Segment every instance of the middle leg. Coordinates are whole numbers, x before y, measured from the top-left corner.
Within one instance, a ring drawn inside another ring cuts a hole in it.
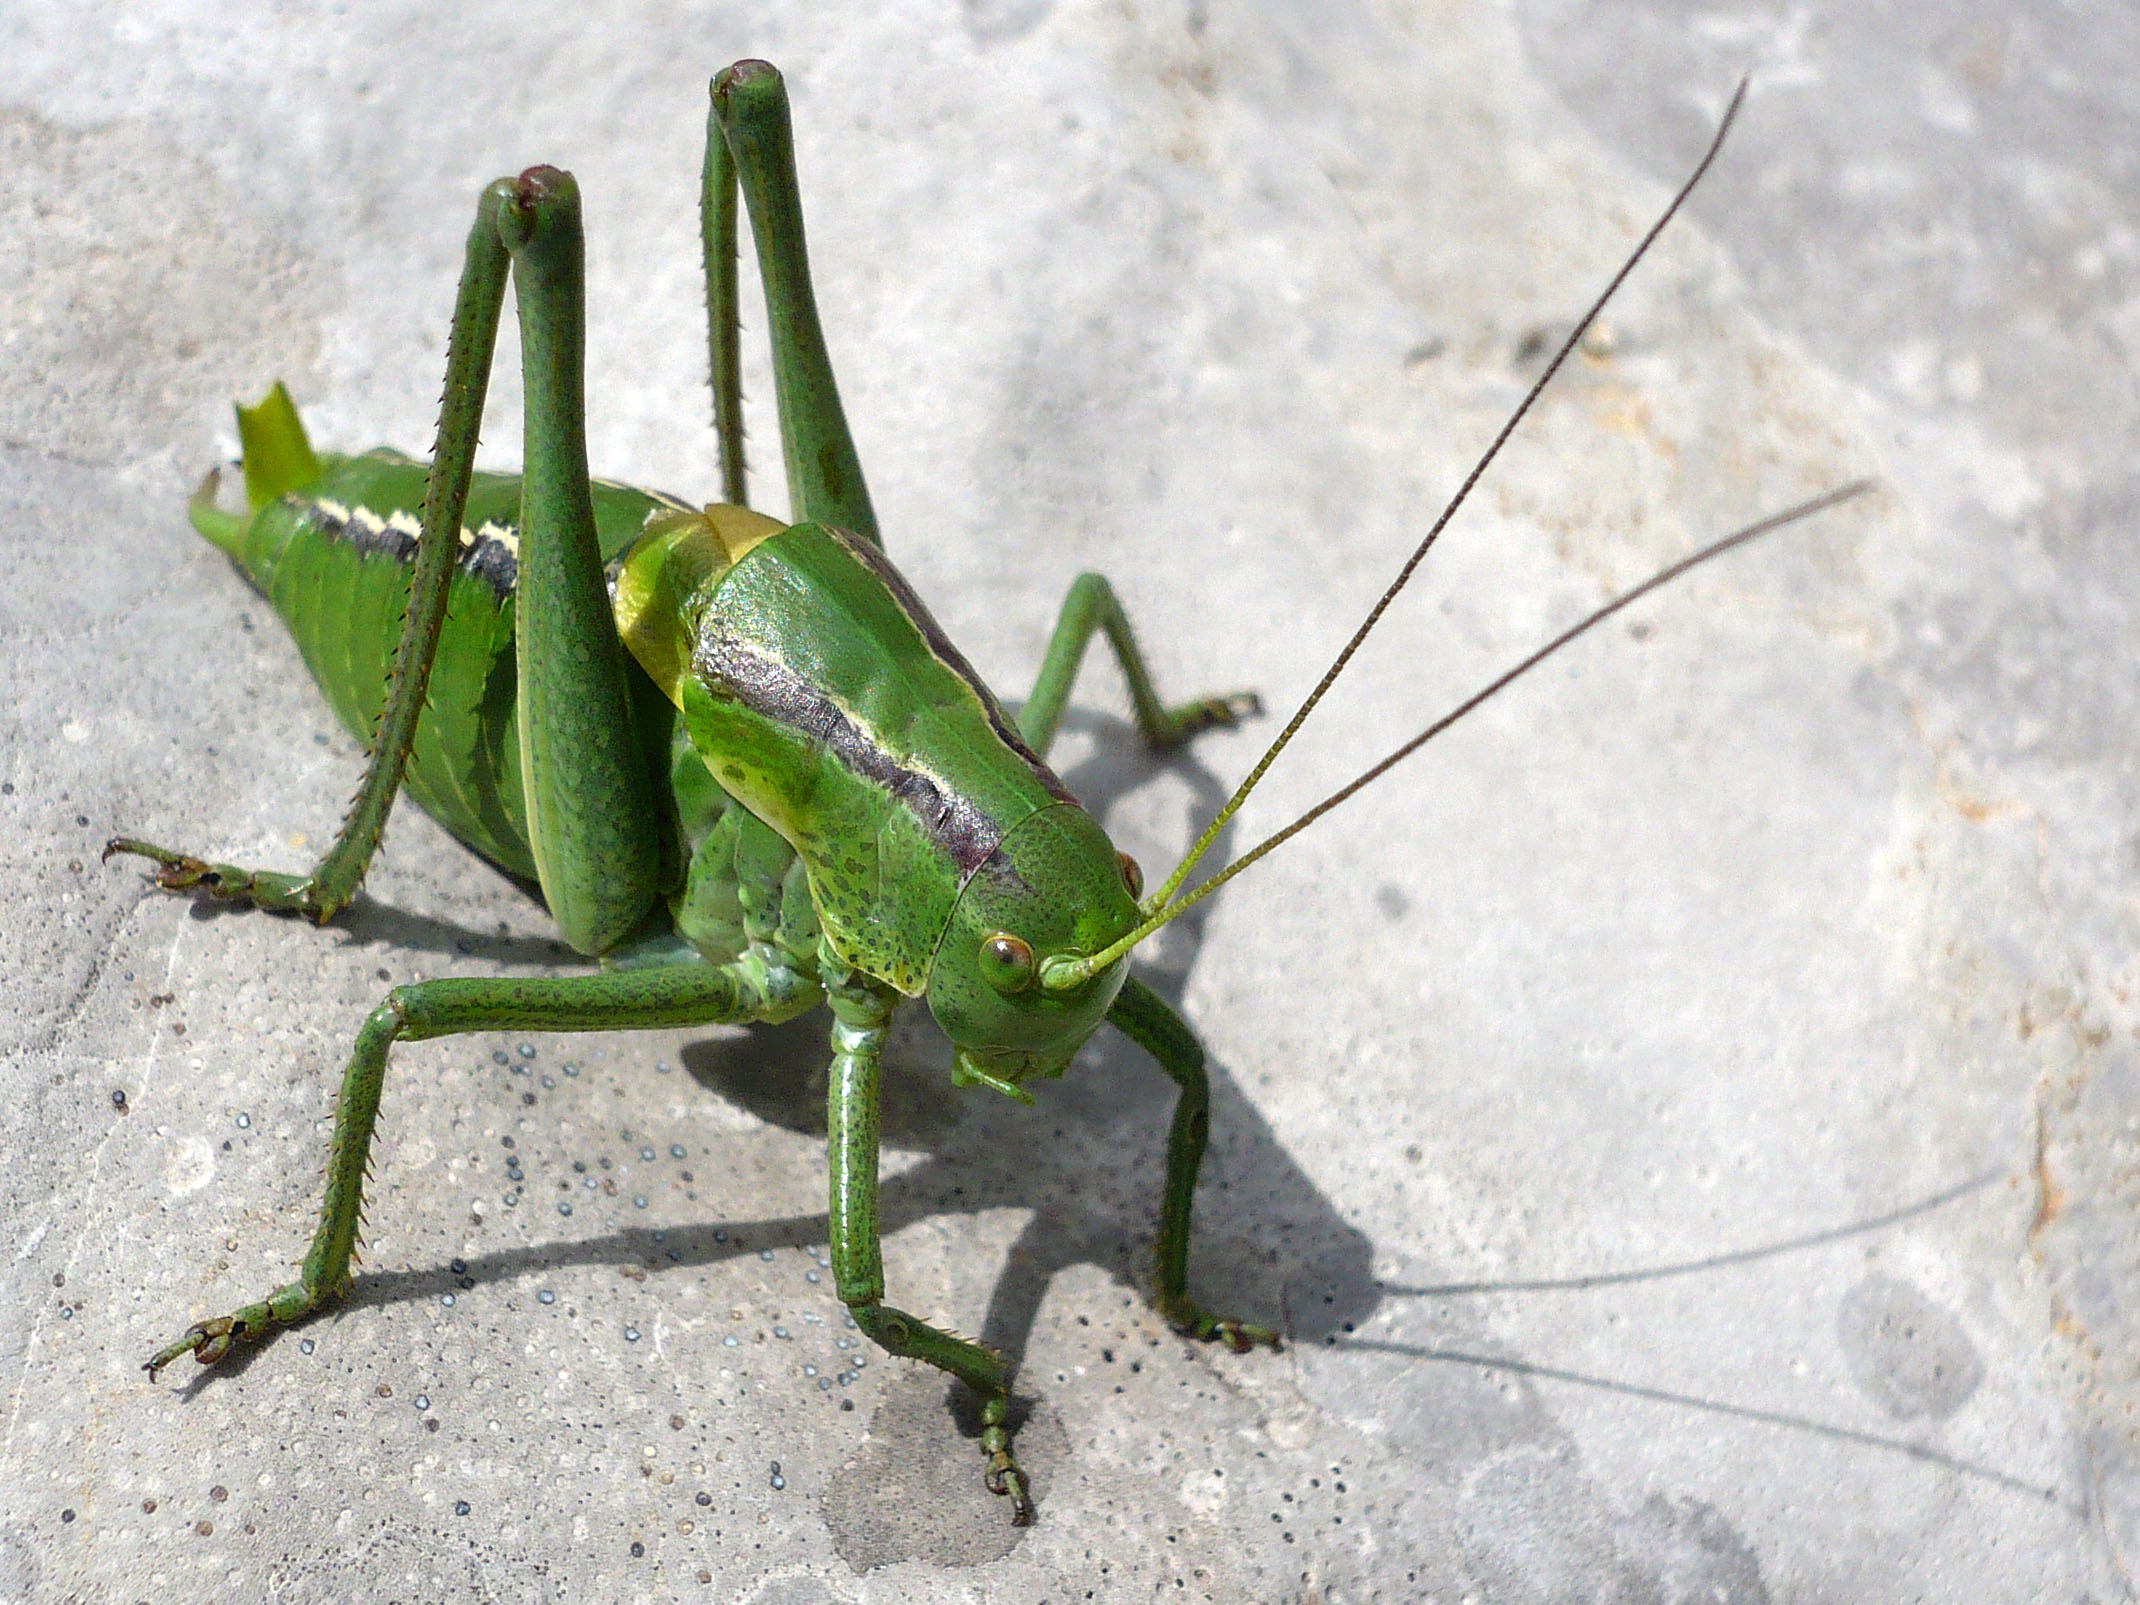
[[[773,964],[701,964],[552,978],[444,979],[396,987],[366,1021],[357,1038],[336,1105],[319,1225],[296,1280],[226,1316],[195,1324],[146,1363],[151,1376],[189,1351],[205,1366],[218,1362],[235,1346],[306,1317],[348,1290],[362,1213],[362,1191],[391,1044],[483,1030],[628,1030],[744,1021],[799,1013],[814,993],[814,983],[774,957]]]
[[[1074,582],[1066,598],[1034,688],[1018,717],[1020,734],[1035,752],[1045,756],[1054,738],[1092,634],[1104,631],[1119,663],[1129,688],[1138,728],[1150,746],[1163,749],[1175,746],[1204,729],[1230,727],[1261,712],[1261,701],[1254,692],[1239,692],[1204,698],[1170,707],[1161,700],[1126,615],[1106,578],[1096,573],[1085,573]]]

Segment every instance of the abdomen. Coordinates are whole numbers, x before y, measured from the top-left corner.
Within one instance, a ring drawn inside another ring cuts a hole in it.
[[[328,461],[321,479],[259,510],[246,532],[239,560],[291,631],[310,671],[345,729],[367,747],[373,735],[407,601],[427,467],[396,453],[383,451]],[[515,719],[514,598],[518,575],[519,477],[479,473],[473,477],[446,617],[404,783],[409,796],[462,841],[513,874],[535,876],[524,820]],[[597,529],[605,564],[627,551],[651,517],[684,505],[655,493],[597,482],[593,489]]]

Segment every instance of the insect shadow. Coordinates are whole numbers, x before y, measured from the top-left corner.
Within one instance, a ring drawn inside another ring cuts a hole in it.
[[[887,1234],[930,1216],[1014,1208],[1031,1212],[1001,1267],[979,1337],[1021,1363],[1039,1309],[1057,1273],[1085,1263],[1109,1272],[1128,1289],[1146,1291],[1173,1087],[1133,1044],[1110,1030],[1097,1034],[1061,1082],[1043,1084],[1037,1110],[950,1085],[944,1045],[918,1011],[909,1011],[887,1057],[882,1127],[889,1146],[928,1155],[882,1183],[881,1218]],[[1716,1271],[1889,1229],[1990,1186],[2004,1174],[1995,1170],[1866,1220],[1678,1263],[1549,1279],[1400,1285],[1373,1277],[1374,1245],[1341,1215],[1293,1160],[1221,1060],[1208,1063],[1213,1102],[1212,1138],[1199,1195],[1190,1285],[1209,1305],[1281,1328],[1290,1341],[1606,1391],[1904,1455],[2035,1498],[2059,1502],[2061,1493],[1920,1443],[1782,1412],[1588,1375],[1472,1344],[1408,1343],[1354,1336],[1384,1302],[1572,1292]],[[468,1258],[455,1266],[360,1274],[344,1310],[396,1303],[569,1264],[640,1264],[653,1271],[719,1263],[767,1248],[820,1246],[827,1241],[826,1216],[819,1214],[621,1232]],[[791,1133],[824,1137],[827,1066],[823,1012],[687,1044],[679,1055],[687,1072],[708,1091]],[[1097,736],[1090,754],[1063,777],[1097,816],[1162,775],[1188,782],[1193,820],[1211,817],[1226,790],[1191,754],[1148,755],[1123,721],[1072,711],[1063,728]],[[551,950],[539,939],[490,937],[360,900],[367,942],[426,937],[408,945],[497,956]],[[1139,953],[1139,975],[1178,1007],[1201,950],[1208,905],[1198,905]],[[196,1375],[188,1394],[255,1361],[279,1333]],[[964,1390],[946,1383],[944,1405],[968,1438],[978,1435],[978,1415]],[[1215,846],[1216,861],[1229,859],[1231,826]]]
[[[1112,1030],[1098,1032],[1061,1081],[1040,1084],[1037,1109],[950,1083],[947,1049],[921,1010],[906,1010],[887,1056],[882,1128],[888,1145],[928,1157],[882,1182],[879,1215],[887,1235],[923,1218],[1016,1207],[1033,1213],[1008,1254],[978,1336],[1019,1363],[1039,1307],[1056,1273],[1083,1263],[1103,1268],[1140,1296],[1147,1291],[1175,1087],[1139,1048]],[[1315,1342],[1369,1315],[1381,1297],[1373,1277],[1373,1247],[1294,1162],[1222,1061],[1210,1061],[1212,1139],[1203,1168],[1190,1266],[1191,1289],[1210,1307],[1283,1330],[1293,1342]],[[570,1264],[642,1264],[653,1270],[714,1264],[769,1248],[824,1245],[828,1218],[824,1213],[627,1231],[466,1257],[454,1267],[359,1272],[343,1311],[432,1297],[460,1287]],[[818,1009],[782,1026],[757,1025],[685,1045],[680,1060],[699,1085],[769,1123],[804,1135],[825,1135],[826,1016]],[[1096,736],[1091,753],[1063,777],[1098,818],[1135,790],[1168,774],[1188,784],[1193,821],[1211,818],[1227,790],[1192,754],[1149,755],[1124,721],[1072,711],[1063,728]],[[415,934],[417,947],[496,955],[500,946],[546,953],[549,944],[481,935],[360,900],[351,907],[367,942]],[[1200,953],[1208,907],[1199,905],[1139,951],[1139,976],[1177,1007]],[[280,1332],[200,1372],[187,1391],[249,1366]],[[953,1387],[951,1408],[969,1430],[964,1393]]]
[[[888,1056],[882,1127],[888,1143],[928,1157],[883,1183],[880,1206],[886,1232],[926,1216],[1009,1208],[1031,1210],[1000,1271],[979,1337],[1017,1362],[1021,1360],[1040,1304],[1056,1274],[1080,1263],[1100,1267],[1139,1292],[1147,1290],[1175,1087],[1139,1048],[1114,1031],[1099,1032],[1060,1082],[1041,1083],[1037,1109],[950,1088],[942,1043],[925,1027],[902,1032]],[[1191,1288],[1208,1307],[1284,1330],[1294,1341],[1315,1341],[1369,1315],[1380,1296],[1373,1278],[1373,1246],[1296,1165],[1222,1060],[1207,1061],[1212,1093],[1211,1138],[1199,1190],[1190,1263]],[[825,1133],[826,1054],[822,1018],[810,1016],[789,1025],[689,1045],[683,1065],[699,1082],[769,1123],[816,1137]],[[1154,758],[1121,721],[1073,713],[1064,727],[1098,735],[1090,754],[1065,773],[1065,782],[1096,816],[1163,774],[1189,783],[1191,830],[1217,812],[1228,791],[1191,753]],[[1139,951],[1137,974],[1178,1009],[1202,947],[1207,904],[1192,909]],[[1215,847],[1215,861],[1227,858],[1231,826]]]

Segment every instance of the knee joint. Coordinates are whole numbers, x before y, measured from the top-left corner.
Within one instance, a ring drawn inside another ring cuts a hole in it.
[[[912,1344],[914,1336],[913,1322],[902,1312],[886,1308],[880,1303],[874,1301],[850,1306],[850,1311],[859,1329],[880,1346],[895,1354],[904,1354]]]

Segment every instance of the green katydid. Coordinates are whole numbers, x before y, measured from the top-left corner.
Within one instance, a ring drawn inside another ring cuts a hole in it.
[[[205,484],[192,519],[276,605],[341,721],[370,747],[364,782],[332,849],[307,875],[252,872],[122,837],[106,848],[153,859],[159,884],[327,920],[353,896],[403,788],[467,845],[538,886],[566,941],[602,968],[576,977],[433,980],[394,988],[360,1029],[337,1104],[320,1222],[297,1279],[230,1315],[195,1324],[147,1362],[151,1375],[186,1352],[208,1365],[348,1290],[368,1153],[391,1044],[482,1030],[610,1030],[790,1019],[821,1002],[831,1006],[829,1243],[839,1298],[875,1343],[955,1374],[981,1398],[987,1485],[1026,1523],[1033,1508],[1008,1430],[1011,1376],[1002,1356],[887,1305],[877,1213],[879,1055],[897,1004],[921,996],[954,1045],[953,1079],[1030,1102],[1029,1080],[1059,1075],[1104,1020],[1146,1049],[1178,1086],[1157,1241],[1157,1307],[1182,1331],[1244,1351],[1276,1333],[1205,1311],[1186,1287],[1191,1211],[1210,1107],[1203,1052],[1187,1025],[1128,969],[1137,944],[1561,645],[1691,566],[1864,488],[1835,491],[1714,543],[1599,610],[1284,830],[1188,891],[1197,863],[1327,690],[1581,334],[1717,154],[1737,99],[1696,171],[1569,338],[1331,668],[1179,866],[1154,893],[1044,762],[1087,645],[1103,632],[1126,675],[1142,736],[1161,748],[1257,711],[1246,692],[1168,706],[1157,694],[1113,590],[1095,574],[1072,587],[1031,695],[1014,721],[947,640],[884,553],[817,319],[807,263],[785,88],[773,67],[745,60],[713,78],[701,199],[722,501],[707,508],[589,478],[582,421],[583,248],[573,179],[544,166],[486,188],[466,247],[434,458],[316,456],[283,387],[239,414],[247,511],[225,511]],[[765,293],[792,525],[747,509],[738,333],[738,192],[748,210]],[[519,477],[475,473],[473,459],[507,279],[514,280],[523,346],[526,463]]]

